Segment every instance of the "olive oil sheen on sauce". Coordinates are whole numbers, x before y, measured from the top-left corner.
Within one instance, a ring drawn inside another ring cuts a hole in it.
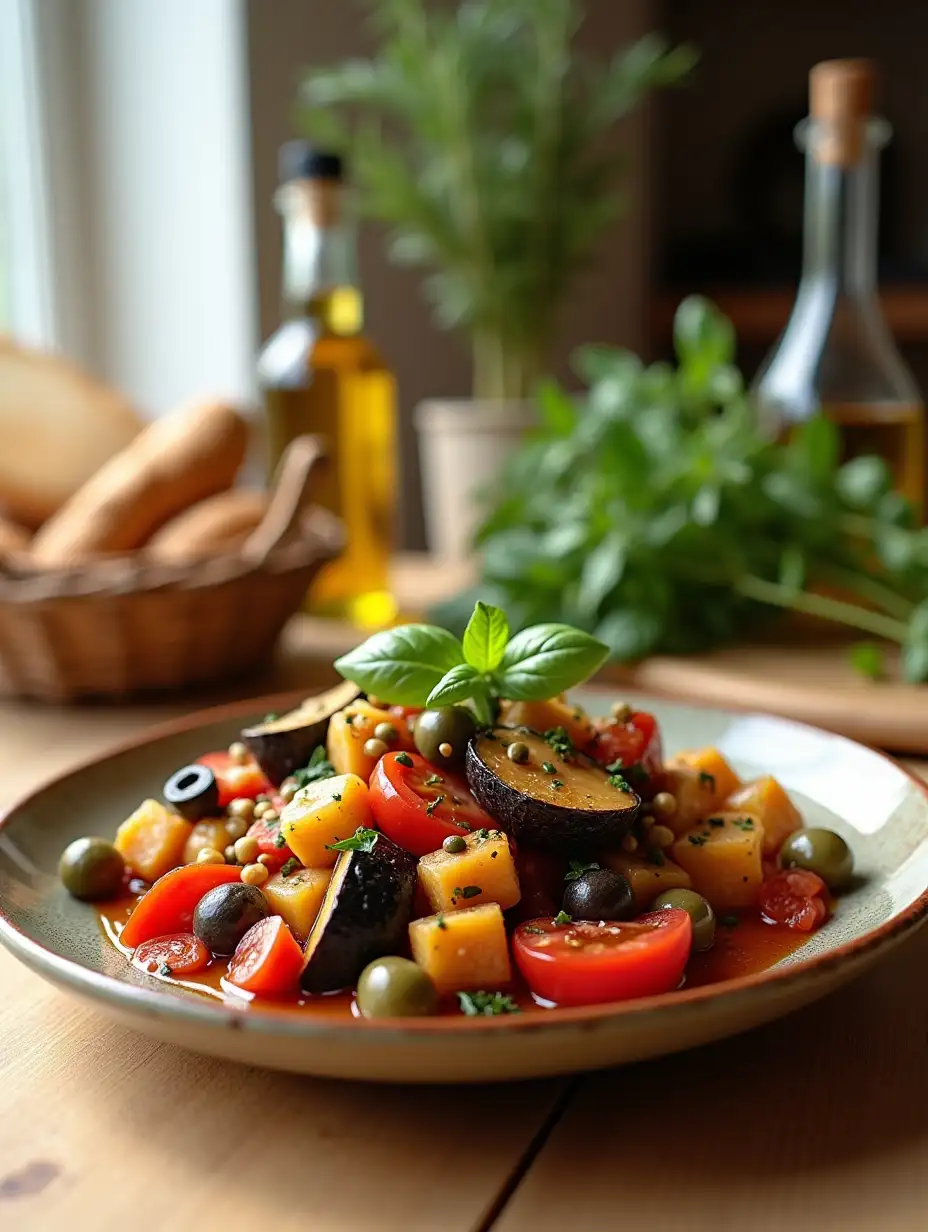
[[[316,612],[346,616],[361,627],[374,628],[391,622],[396,610],[388,579],[396,489],[396,399],[394,378],[374,346],[363,334],[363,301],[357,278],[354,233],[345,212],[343,160],[295,140],[281,149],[281,185],[275,202],[284,222],[283,292],[284,322],[262,349],[258,367],[267,415],[268,463],[273,471],[290,440],[308,432],[324,437],[329,453],[312,498],[338,516],[345,526],[346,546],[340,557],[321,570],[310,591],[307,605]]]

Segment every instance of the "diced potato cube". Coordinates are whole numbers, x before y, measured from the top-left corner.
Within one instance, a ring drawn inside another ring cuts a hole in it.
[[[703,775],[693,768],[667,766],[664,775],[664,789],[675,797],[677,803],[675,811],[669,815],[661,815],[660,822],[671,829],[676,837],[683,835],[716,809],[722,807],[723,801],[719,799],[711,776]]]
[[[326,868],[334,865],[339,853],[329,849],[332,844],[352,836],[358,827],[370,827],[371,819],[367,784],[355,774],[344,774],[312,783],[301,789],[281,813],[280,831],[289,847],[305,867]]]
[[[599,862],[605,867],[624,876],[629,883],[634,894],[636,906],[639,911],[646,911],[657,895],[671,889],[690,888],[691,882],[689,874],[660,851],[654,851],[647,855],[629,854],[622,851],[614,851],[599,855]]]
[[[303,868],[286,877],[279,872],[270,877],[261,887],[273,913],[280,915],[288,925],[296,939],[302,944],[307,938],[316,919],[332,875],[332,869],[312,868]]]
[[[763,854],[770,857],[776,854],[789,834],[802,827],[803,819],[784,788],[773,776],[764,776],[746,784],[731,796],[725,806],[727,810],[743,812],[752,816],[758,820],[763,829]]]
[[[498,904],[492,903],[457,911],[449,915],[439,914],[413,921],[408,928],[413,958],[430,977],[441,992],[474,989],[496,990],[511,980],[511,968],[508,944],[503,916]]]
[[[504,910],[515,905],[521,897],[518,877],[508,840],[500,831],[479,830],[465,837],[466,849],[458,853],[449,853],[440,849],[421,858],[418,867],[419,881],[433,912],[450,912],[472,907],[487,902],[495,902]]]
[[[542,734],[558,727],[563,727],[575,746],[581,749],[590,744],[595,737],[596,731],[592,721],[582,708],[571,703],[562,698],[553,698],[548,700],[524,702],[503,701],[499,721],[503,726],[524,726]]]
[[[683,767],[696,771],[707,792],[712,798],[707,807],[717,808],[741,785],[741,781],[719,750],[713,747],[706,747],[701,749],[685,751],[677,754],[669,760],[668,765],[671,769]]]
[[[209,848],[222,852],[231,840],[226,828],[225,821],[217,819],[199,821],[194,825],[185,845],[183,853],[183,863],[187,864],[195,862],[200,851]]]
[[[151,883],[183,862],[186,844],[193,830],[193,825],[168,809],[157,800],[147,799],[118,827],[115,844],[131,871]]]
[[[671,849],[673,857],[690,875],[693,889],[704,896],[717,912],[754,905],[763,879],[762,862],[763,828],[755,818],[739,812],[719,812],[676,841]]]
[[[397,731],[397,739],[390,744],[391,751],[414,751],[415,747],[407,724],[389,711],[372,706],[369,702],[357,700],[330,718],[326,744],[327,756],[338,774],[354,774],[367,782],[378,760],[364,753],[364,743],[372,737],[376,726],[382,722],[390,722]]]

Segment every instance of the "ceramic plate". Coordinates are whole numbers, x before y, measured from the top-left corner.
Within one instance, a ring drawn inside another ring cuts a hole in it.
[[[862,878],[858,888],[841,898],[837,914],[800,950],[761,974],[636,1002],[480,1020],[451,1017],[395,1023],[373,1023],[314,1012],[243,1008],[172,987],[135,972],[99,932],[94,911],[68,897],[55,875],[59,853],[70,840],[86,832],[109,836],[143,796],[156,795],[169,773],[211,747],[223,747],[236,737],[243,718],[285,706],[288,699],[273,698],[202,713],[160,729],[45,786],[11,810],[0,825],[0,938],[21,960],[54,983],[130,1025],[159,1038],[221,1057],[300,1072],[367,1080],[435,1082],[492,1080],[555,1074],[622,1063],[687,1048],[761,1024],[823,996],[856,975],[915,929],[928,912],[928,792],[894,761],[844,738],[782,719],[692,708],[661,702],[647,703],[663,724],[667,751],[715,743],[745,778],[771,772],[789,789],[809,824],[834,827],[851,842]],[[578,691],[576,698],[594,713],[606,712],[608,694]]]

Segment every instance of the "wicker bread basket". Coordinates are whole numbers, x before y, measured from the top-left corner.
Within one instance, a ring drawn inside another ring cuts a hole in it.
[[[0,569],[0,694],[59,702],[88,697],[121,698],[150,691],[179,689],[235,677],[257,666],[270,653],[287,619],[297,610],[316,571],[339,551],[344,540],[341,525],[331,514],[310,504],[312,472],[325,453],[317,437],[298,437],[282,459],[265,518],[238,551],[175,567],[147,562],[143,552],[93,562],[83,567],[36,573],[10,568]]]

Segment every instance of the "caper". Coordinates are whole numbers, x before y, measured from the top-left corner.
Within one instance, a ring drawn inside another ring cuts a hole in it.
[[[693,927],[692,950],[701,951],[711,948],[714,942],[716,927],[715,914],[710,904],[704,897],[689,889],[670,889],[658,896],[651,905],[651,910],[680,909],[686,911],[690,916]]]
[[[467,746],[476,729],[475,719],[468,710],[456,705],[425,710],[417,716],[414,731],[414,740],[419,753],[431,764],[447,768],[463,768]]]
[[[465,839],[459,835],[452,835],[445,838],[442,843],[442,847],[445,852],[449,854],[457,854],[466,850],[467,846]]]
[[[229,745],[228,753],[231,760],[237,764],[246,764],[250,759],[249,751],[245,744],[239,740]]]
[[[661,816],[665,817],[673,815],[677,810],[677,801],[675,796],[669,792],[663,791],[657,793],[652,802],[652,807],[655,812]]]
[[[523,764],[529,760],[529,748],[524,742],[516,741],[508,745],[507,752],[507,757],[513,762],[519,764]]]
[[[83,900],[102,900],[114,897],[120,893],[124,885],[125,865],[123,857],[111,842],[99,837],[82,837],[70,843],[62,854],[59,863],[59,876],[66,889],[73,897]]]
[[[383,739],[377,738],[370,738],[364,742],[363,751],[365,756],[374,759],[380,759],[389,751],[387,743]]]
[[[389,745],[397,739],[398,735],[397,729],[393,723],[384,721],[377,724],[374,729],[373,734],[375,738]]]
[[[254,817],[255,811],[255,801],[246,797],[239,797],[232,800],[227,808],[230,816],[241,818],[249,822]]]
[[[799,829],[789,835],[781,846],[779,858],[780,867],[805,869],[817,874],[831,889],[838,889],[847,885],[853,874],[854,860],[852,851],[844,839],[833,831],[821,828]]]
[[[412,1017],[426,1016],[435,1012],[438,1000],[437,990],[431,979],[415,962],[399,957],[386,957],[372,961],[359,976],[356,993],[358,1008],[364,1018]]]

